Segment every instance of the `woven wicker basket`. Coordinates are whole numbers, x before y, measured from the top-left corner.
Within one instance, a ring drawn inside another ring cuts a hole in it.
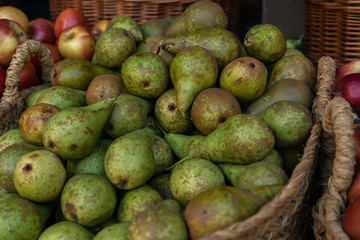
[[[326,109],[323,121],[323,126],[324,132],[322,137],[321,150],[322,155],[319,160],[322,165],[322,179],[318,179],[320,183],[324,184],[323,194],[317,203],[313,213],[314,219],[314,231],[316,239],[337,240],[351,240],[342,228],[342,216],[346,208],[347,202],[347,192],[351,184],[353,178],[355,161],[354,125],[354,115],[349,103],[344,99],[340,97],[336,97],[330,101]]]
[[[0,135],[11,129],[17,128],[20,116],[25,109],[26,104],[25,101],[27,97],[35,90],[50,85],[50,72],[54,63],[50,51],[38,41],[34,40],[28,40],[18,46],[16,52],[13,56],[10,65],[7,70],[7,75],[5,85],[6,86],[0,101]],[[42,84],[18,92],[19,75],[25,61],[26,61],[30,54],[35,54],[41,62],[42,70]]]
[[[330,56],[334,58],[338,67],[354,59],[360,59],[360,1],[356,0],[305,0],[304,9],[304,25],[305,29],[304,36],[304,44],[303,49],[307,57],[314,61],[325,55]]]
[[[130,16],[140,24],[144,23],[146,20],[170,16],[179,15],[191,4],[198,1],[196,0],[184,0],[180,1],[170,0],[154,0],[150,1],[132,0],[49,0],[50,13],[53,21],[55,21],[60,12],[67,8],[75,8],[82,11],[89,21],[91,26],[98,20],[106,19],[110,19],[115,16],[122,15]],[[221,0],[211,0],[214,2],[218,3],[223,9],[228,18],[228,29],[231,31],[236,33],[238,31],[239,11],[241,1]]]

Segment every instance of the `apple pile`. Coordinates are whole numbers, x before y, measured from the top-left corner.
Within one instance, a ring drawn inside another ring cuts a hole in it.
[[[132,17],[118,15],[109,20],[100,20],[92,26],[81,11],[74,9],[64,9],[54,22],[40,18],[29,21],[20,21],[27,16],[17,14],[18,20],[0,19],[8,23],[16,42],[4,58],[4,71],[0,71],[0,75],[5,75],[6,61],[10,59],[21,39],[36,39],[50,49],[55,64],[50,73],[51,86],[37,89],[27,97],[25,110],[20,116],[18,129],[11,130],[0,137],[0,238],[7,240],[16,235],[17,239],[52,239],[57,235],[75,239],[75,234],[83,239],[127,239],[197,239],[251,216],[283,189],[297,164],[313,125],[311,111],[316,85],[316,69],[312,62],[299,50],[287,46],[286,39],[279,28],[270,24],[255,25],[247,33],[243,41],[226,29],[228,22],[224,12],[218,4],[208,1],[199,1],[191,5],[181,16],[149,20],[140,27]],[[26,64],[32,65],[36,76],[40,64],[33,55]],[[3,49],[0,40],[0,57]]]

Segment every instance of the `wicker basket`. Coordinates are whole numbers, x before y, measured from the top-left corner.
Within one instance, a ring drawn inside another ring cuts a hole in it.
[[[10,65],[7,70],[5,85],[5,89],[1,98],[0,103],[0,135],[11,129],[18,128],[18,124],[21,113],[25,110],[26,103],[25,102],[26,98],[35,90],[50,85],[50,72],[54,63],[50,51],[38,41],[34,40],[28,40],[18,46],[16,52],[13,56]],[[41,63],[42,69],[42,84],[18,92],[19,75],[25,61],[26,61],[30,54],[35,54]]]
[[[140,24],[144,23],[146,20],[170,16],[179,15],[191,4],[198,1],[196,0],[185,0],[181,1],[169,0],[156,0],[150,1],[132,0],[49,0],[50,13],[53,21],[55,21],[60,12],[67,8],[75,8],[82,11],[89,21],[91,26],[99,20],[106,19],[110,19],[115,16],[120,15],[126,15],[131,17]],[[223,9],[228,18],[228,29],[231,31],[236,33],[238,31],[239,13],[240,5],[241,1],[221,0],[212,0],[212,2],[218,3]]]
[[[318,181],[324,184],[323,194],[317,203],[313,213],[314,217],[314,230],[316,239],[339,240],[351,240],[342,228],[342,216],[346,208],[347,202],[347,192],[351,184],[354,175],[355,155],[354,132],[354,115],[349,103],[344,99],[340,97],[336,97],[330,101],[326,109],[323,124],[324,133],[322,139],[321,149],[322,155],[320,159],[322,166],[322,178]]]
[[[305,0],[304,9],[304,25],[305,29],[304,36],[304,44],[303,49],[307,57],[314,61],[325,55],[330,56],[334,58],[338,67],[354,59],[360,59],[360,0]]]

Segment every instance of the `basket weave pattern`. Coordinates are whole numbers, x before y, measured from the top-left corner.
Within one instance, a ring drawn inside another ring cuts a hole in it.
[[[307,57],[314,61],[325,55],[330,56],[334,58],[338,67],[350,61],[360,58],[360,1],[356,0],[305,0],[304,9],[304,25],[305,29],[304,36],[304,44],[303,49]]]
[[[141,24],[150,19],[163,18],[163,17],[179,15],[191,4],[197,2],[197,0],[185,0],[181,1],[169,0],[155,0],[151,1],[131,0],[77,0],[49,0],[50,13],[53,21],[55,21],[58,15],[66,8],[75,8],[82,11],[89,21],[91,26],[96,22],[103,19],[110,19],[115,16],[122,15],[130,16],[140,24]],[[237,32],[238,28],[240,1],[220,0],[212,0],[212,2],[218,3],[223,9],[228,19],[228,28],[230,31]]]

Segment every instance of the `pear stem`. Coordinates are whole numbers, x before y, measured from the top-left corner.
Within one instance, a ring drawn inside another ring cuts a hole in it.
[[[169,134],[162,128],[158,122],[157,120],[156,123],[160,130],[164,135],[165,135]]]
[[[191,158],[190,156],[187,156],[183,158],[169,167],[164,170],[167,171],[171,170],[183,162]]]

